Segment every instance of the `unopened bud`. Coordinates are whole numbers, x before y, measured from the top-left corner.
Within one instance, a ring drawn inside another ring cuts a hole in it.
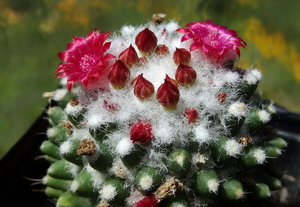
[[[195,81],[197,77],[197,74],[195,70],[191,67],[187,65],[180,63],[176,71],[175,78],[178,83],[183,86],[188,86],[192,85]]]
[[[164,83],[158,88],[156,96],[157,99],[160,104],[167,109],[175,109],[180,97],[180,93],[178,87],[175,86],[172,82],[168,80],[168,76],[167,74]]]
[[[179,65],[181,63],[186,65],[190,62],[191,58],[191,55],[189,51],[183,48],[176,48],[175,52],[173,54],[173,59],[175,64]]]
[[[126,82],[128,81],[130,77],[130,73],[129,69],[121,60],[117,60],[110,68],[108,72],[108,78],[110,82],[114,88],[122,88],[124,87]]]
[[[151,52],[156,48],[158,40],[157,39],[157,38],[153,32],[147,28],[140,32],[139,32],[135,39],[135,43],[138,48],[142,53],[146,53],[146,54]]]
[[[185,111],[185,116],[187,119],[189,124],[194,123],[196,122],[199,117],[199,115],[198,111],[193,108],[187,108]]]
[[[128,67],[131,68],[134,64],[138,64],[139,62],[139,58],[136,51],[132,45],[131,44],[128,48],[121,52],[118,58]]]
[[[158,45],[155,49],[155,53],[159,55],[162,55],[170,53],[169,52],[169,50],[167,46],[163,44],[164,45]]]
[[[134,94],[141,100],[149,99],[154,93],[154,85],[149,81],[143,77],[143,74],[141,74],[135,78],[132,83],[134,87]]]

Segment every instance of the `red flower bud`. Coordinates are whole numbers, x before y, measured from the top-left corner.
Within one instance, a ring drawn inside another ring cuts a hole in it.
[[[167,79],[170,79],[167,74],[164,83],[158,88],[157,92],[156,97],[159,103],[164,107],[168,109],[175,109],[180,97],[180,93],[178,87],[175,86],[172,82]],[[171,80],[173,80],[172,78]]]
[[[175,52],[173,54],[173,59],[175,64],[179,65],[181,63],[186,65],[190,62],[191,56],[190,52],[187,50],[183,48],[176,48]]]
[[[146,64],[148,61],[146,57],[144,56],[139,58],[140,66],[142,64]]]
[[[129,47],[120,53],[118,58],[128,67],[131,68],[134,64],[138,64],[139,62],[139,58],[136,51],[132,45],[129,46]]]
[[[154,93],[154,85],[149,81],[143,77],[143,74],[141,74],[135,78],[132,82],[132,83],[134,87],[134,93],[138,98],[142,100],[149,99]]]
[[[171,78],[167,75],[166,76],[166,80],[170,82],[172,84],[177,87],[179,87],[179,86],[176,80],[175,80]]]
[[[158,45],[155,49],[155,53],[159,55],[162,55],[170,53],[169,52],[169,50],[167,46],[165,45]]]
[[[148,143],[153,138],[152,129],[152,125],[145,121],[138,121],[132,125],[130,129],[130,140],[134,143],[139,142],[137,143],[143,144]]]
[[[154,194],[150,194],[139,201],[135,203],[135,207],[157,207],[158,205],[158,201]]]
[[[103,107],[109,111],[109,112],[113,112],[117,111],[119,107],[118,104],[114,103],[111,103],[106,100],[104,100],[103,103]]]
[[[142,31],[138,33],[135,39],[135,43],[139,50],[143,53],[149,53],[153,51],[156,48],[157,44],[157,38],[153,32],[147,28]]]
[[[180,63],[176,71],[175,78],[178,83],[183,86],[188,86],[192,85],[195,81],[197,77],[197,74],[195,70],[191,67],[187,65]]]
[[[110,82],[114,88],[122,88],[124,87],[126,82],[128,81],[130,77],[130,73],[129,69],[121,60],[117,60],[110,68],[108,72],[108,78]]]
[[[217,95],[217,97],[219,102],[224,102],[226,100],[227,94],[225,93],[221,93]]]
[[[189,124],[194,123],[196,122],[199,117],[199,115],[198,111],[192,108],[187,108],[185,111],[185,116],[187,119]]]

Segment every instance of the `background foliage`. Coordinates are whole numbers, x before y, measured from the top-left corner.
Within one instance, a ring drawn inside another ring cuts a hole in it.
[[[158,1],[152,0],[0,0],[0,83],[1,87],[0,100],[1,115],[0,120],[0,159],[22,135],[44,108],[47,103],[42,97],[42,92],[55,90],[58,83],[53,74],[57,66],[60,62],[57,56],[57,52],[65,50],[66,44],[71,41],[72,36],[84,36],[92,30],[97,29],[104,31],[115,31],[125,24],[143,24],[150,20],[153,13],[167,13],[167,20],[173,19],[180,22],[183,26],[189,22],[210,19],[215,23],[224,25],[231,29],[239,31],[239,35],[247,42],[247,48],[242,50],[242,54],[238,65],[242,67],[255,67],[260,69],[264,76],[259,88],[263,96],[274,100],[279,104],[291,110],[300,112],[299,97],[300,81],[300,39],[300,26],[295,22],[299,17],[298,6],[298,0],[281,1],[237,0],[187,0],[183,1],[173,0],[162,0]]]

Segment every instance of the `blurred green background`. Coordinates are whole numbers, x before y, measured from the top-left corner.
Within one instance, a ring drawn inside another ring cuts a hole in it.
[[[71,41],[72,36],[84,36],[93,29],[100,29],[105,32],[118,30],[123,24],[142,24],[148,22],[154,13],[162,13],[167,14],[166,20],[172,19],[180,22],[182,26],[193,21],[202,21],[210,19],[215,23],[224,25],[231,29],[239,31],[239,35],[247,42],[247,48],[242,50],[241,58],[238,64],[242,67],[258,67],[264,75],[259,87],[264,98],[270,98],[290,110],[300,112],[300,98],[298,90],[300,89],[300,39],[299,8],[300,4],[298,0],[281,1],[267,0],[263,1],[255,0],[143,0],[0,0],[0,101],[1,114],[0,121],[0,159],[26,131],[46,106],[48,100],[42,99],[42,93],[55,90],[58,83],[53,74],[60,61],[57,56],[58,52],[65,50],[66,44]]]

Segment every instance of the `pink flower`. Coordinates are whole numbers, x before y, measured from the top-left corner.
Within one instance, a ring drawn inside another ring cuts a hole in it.
[[[137,143],[143,144],[148,143],[153,138],[152,129],[152,125],[149,123],[145,121],[137,121],[131,126],[130,131],[130,140],[134,143],[139,142]]]
[[[209,20],[202,22],[195,22],[185,25],[190,28],[181,28],[176,31],[184,34],[181,40],[182,42],[188,40],[192,39],[193,41],[190,47],[190,52],[197,49],[201,49],[204,53],[208,57],[219,62],[225,59],[222,58],[226,58],[227,54],[233,51],[240,57],[240,52],[239,47],[245,47],[246,43],[241,38],[237,36],[237,31],[227,29],[227,27],[215,24]]]
[[[105,52],[110,48],[111,42],[105,42],[109,35],[109,33],[105,33],[97,31],[92,31],[85,37],[73,37],[73,42],[69,43],[65,51],[58,53],[59,58],[64,62],[60,64],[55,72],[57,74],[56,78],[67,77],[67,85],[69,92],[72,88],[76,82],[81,82],[86,87],[91,83],[99,82],[99,87],[106,88],[108,83],[107,76],[106,78],[109,65],[108,61],[116,57],[111,54]]]

